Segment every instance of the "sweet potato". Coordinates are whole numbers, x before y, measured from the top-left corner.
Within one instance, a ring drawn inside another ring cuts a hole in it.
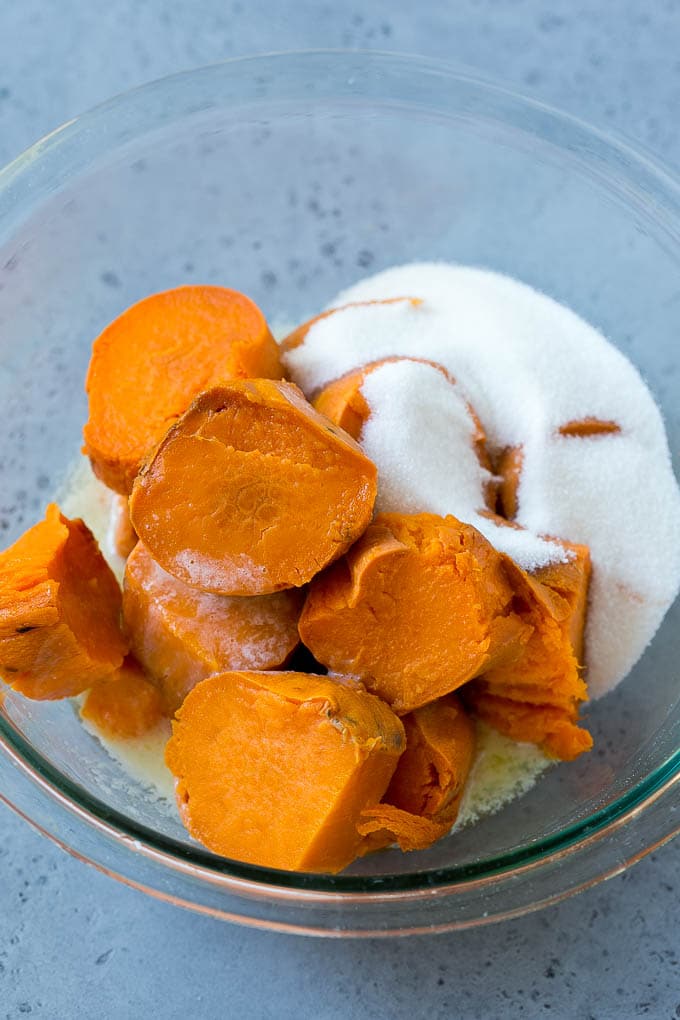
[[[253,376],[279,378],[283,375],[276,346],[261,311],[244,295],[229,289],[212,286],[184,286],[149,296],[126,310],[95,340],[86,383],[89,400],[89,418],[84,430],[84,451],[89,456],[96,475],[108,486],[121,494],[128,495],[143,459],[200,392],[228,379]]]
[[[371,414],[371,409],[362,391],[363,385],[368,375],[387,364],[397,362],[413,362],[417,364],[425,364],[442,374],[452,387],[456,385],[455,381],[443,366],[427,359],[394,356],[370,363],[347,374],[332,382],[322,389],[314,401],[315,408],[348,433],[359,442],[364,424]],[[486,443],[486,435],[479,419],[471,405],[466,401],[472,430],[472,443],[481,466],[491,473],[491,462]],[[493,508],[496,502],[497,483],[493,474],[485,488],[484,494],[487,505]],[[419,437],[420,441],[427,441],[427,436]]]
[[[141,667],[132,656],[127,656],[122,665],[111,675],[99,681],[87,692],[80,711],[82,718],[91,723],[103,736],[115,739],[137,738],[154,729],[165,716],[160,692],[146,676]]]
[[[543,585],[566,602],[567,610],[562,617],[563,633],[568,639],[574,656],[581,667],[584,665],[584,640],[589,588],[592,568],[588,546],[563,541],[561,544],[570,552],[572,558],[564,563],[551,564],[533,572],[530,576],[533,581]]]
[[[115,493],[111,504],[110,529],[111,543],[117,554],[124,560],[129,556],[137,543],[138,539],[130,520],[128,502],[128,498]]]
[[[519,659],[493,665],[485,670],[483,678],[487,691],[523,700],[569,708],[588,697],[586,685],[580,674],[578,657],[583,648],[583,629],[590,572],[590,559],[587,547],[564,543],[575,558],[563,564],[553,564],[530,576],[508,561],[507,566],[516,594],[514,609],[533,629]]]
[[[361,436],[362,429],[371,412],[370,408],[362,394],[362,388],[367,376],[384,365],[396,362],[415,362],[429,365],[438,371],[454,386],[455,382],[444,367],[427,359],[394,356],[369,363],[348,373],[333,381],[323,388],[313,401],[314,407],[358,441]],[[476,415],[474,418],[480,440],[484,443],[484,434]]]
[[[507,573],[505,560],[476,529],[449,516],[380,514],[344,559],[313,581],[298,626],[303,641],[317,659],[332,671],[358,676],[369,690],[383,698],[401,715],[449,693],[498,662],[518,656],[533,629],[513,611],[514,592]]]
[[[163,570],[152,558],[142,543],[138,543],[127,561],[123,597],[123,616],[133,652],[160,689],[166,711],[171,715],[181,704],[185,696],[198,682],[215,673],[243,669],[270,670],[285,664],[299,642],[297,623],[303,597],[301,592],[293,590],[258,597],[234,598],[204,593],[185,584]]]
[[[515,610],[534,628],[520,658],[495,665],[467,687],[464,693],[467,702],[482,719],[512,738],[536,743],[554,757],[570,759],[593,746],[591,736],[577,726],[579,704],[587,699],[587,688],[580,672],[590,570],[590,559],[587,547],[564,543],[574,557],[566,563],[548,566],[530,576],[514,567],[514,583],[517,594]],[[536,723],[532,731],[532,717]]]
[[[113,573],[104,559],[92,534],[81,520],[67,520],[54,503],[47,507],[45,520],[32,527],[9,548],[0,554],[0,675],[14,689],[28,697],[39,700],[59,699],[79,694],[120,666],[127,648],[120,626],[121,592]]]
[[[405,745],[404,727],[388,706],[349,680],[296,673],[231,672],[211,677],[193,689],[178,712],[166,753],[166,763],[176,778],[177,803],[189,833],[216,853],[262,866],[299,871],[338,872],[357,856],[362,838],[356,827],[362,811],[382,798]]]
[[[360,833],[366,837],[362,850],[366,852],[397,842],[403,850],[424,849],[450,830],[456,819],[475,753],[475,727],[456,695],[448,695],[403,717],[407,743],[382,802],[363,810],[358,828]]]
[[[130,503],[131,519],[137,533],[161,567],[186,583],[212,593],[228,595],[259,595],[305,584],[326,565],[344,553],[363,532],[370,520],[376,495],[376,469],[353,440],[310,406],[294,384],[265,380],[236,381],[203,393],[167,434],[136,480]]]

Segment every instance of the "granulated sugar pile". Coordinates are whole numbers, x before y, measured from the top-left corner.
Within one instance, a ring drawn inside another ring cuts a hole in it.
[[[598,332],[566,308],[525,285],[492,272],[439,264],[413,264],[390,270],[364,280],[338,296],[332,306],[402,297],[422,300],[349,307],[319,320],[310,328],[302,344],[286,354],[286,370],[308,395],[352,369],[391,356],[424,358],[444,366],[458,384],[454,386],[434,367],[415,362],[395,362],[368,373],[361,390],[371,410],[360,441],[380,472],[379,509],[449,513],[471,523],[527,569],[564,558],[564,549],[540,536],[551,536],[589,545],[594,568],[585,641],[589,689],[594,698],[613,688],[631,669],[654,634],[680,586],[680,498],[660,413],[635,367]],[[516,520],[526,531],[498,527],[476,515],[486,476],[471,447],[474,427],[464,401],[470,402],[484,427],[491,451],[521,446],[523,455]],[[560,435],[560,426],[589,417],[618,424],[620,432],[589,437]]]

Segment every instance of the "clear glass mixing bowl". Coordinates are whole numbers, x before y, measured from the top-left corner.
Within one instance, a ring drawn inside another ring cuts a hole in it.
[[[441,259],[483,265],[513,274],[566,303],[605,332],[640,367],[663,410],[674,454],[680,449],[680,192],[677,182],[648,159],[572,118],[438,63],[392,55],[326,52],[243,59],[167,79],[112,100],[37,143],[0,174],[0,400],[5,422],[0,434],[0,536],[4,545],[37,519],[78,450],[86,408],[83,383],[92,338],[124,307],[150,292],[190,281],[221,283],[246,291],[273,320],[302,321],[360,275],[413,259]],[[217,858],[191,842],[180,825],[123,774],[79,724],[69,704],[39,704],[6,693],[0,707],[0,793],[19,813],[71,852],[129,884],[200,911],[264,927],[337,935],[440,930],[472,925],[536,908],[616,873],[678,831],[680,752],[678,609],[675,605],[647,653],[619,690],[587,711],[596,750],[573,764],[556,767],[528,794],[499,813],[419,854],[376,854],[336,877],[276,872]]]

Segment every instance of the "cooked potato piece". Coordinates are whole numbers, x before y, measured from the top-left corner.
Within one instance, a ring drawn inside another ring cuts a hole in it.
[[[78,694],[119,667],[128,648],[120,626],[121,594],[119,586],[90,531],[81,520],[67,520],[54,503],[47,507],[45,519],[31,528],[8,549],[0,554],[0,675],[10,687],[31,698],[41,700],[60,699]]]
[[[165,437],[135,482],[130,505],[133,527],[156,561],[166,570],[187,584],[215,594],[255,595],[303,585],[326,565],[344,553],[363,532],[370,521],[376,494],[376,469],[351,438],[314,410],[294,384],[262,379],[235,382],[204,392]]]
[[[242,672],[226,673],[209,678],[193,689],[178,712],[166,753],[166,763],[177,779],[176,790],[179,809],[189,833],[218,854],[263,866],[297,871],[338,872],[356,857],[363,838],[356,827],[362,811],[382,798],[405,746],[404,727],[388,706],[350,680],[295,673]]]
[[[359,677],[367,688],[387,701],[398,714],[404,714],[449,693],[490,667],[492,663],[519,656],[532,628],[513,611],[514,590],[509,581],[505,560],[476,529],[451,517],[442,518],[432,514],[381,514],[345,558],[313,581],[298,625],[303,642],[317,659],[333,671]]]
[[[127,561],[123,595],[123,616],[133,652],[161,690],[166,711],[171,715],[181,704],[188,692],[199,682],[212,674],[239,669],[271,670],[284,665],[299,642],[297,623],[303,599],[302,593],[294,589],[269,595],[237,598],[204,593],[185,584],[163,570],[140,541]]]

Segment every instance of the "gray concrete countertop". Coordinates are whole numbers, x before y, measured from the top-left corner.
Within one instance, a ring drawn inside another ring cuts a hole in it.
[[[72,860],[0,807],[0,1020],[34,1016],[50,1020],[135,1018],[156,1013],[164,1018],[407,1017],[513,1018],[554,1017],[577,1018],[680,1017],[679,945],[673,905],[680,887],[680,841],[663,848],[628,873],[556,907],[522,919],[468,932],[407,940],[321,941],[240,929],[155,902]],[[649,147],[671,165],[680,168],[680,3],[675,0],[590,0],[440,0],[366,0],[339,4],[276,0],[108,0],[107,4],[80,0],[0,1],[0,165],[64,120],[107,97],[149,79],[239,54],[316,47],[361,47],[417,52],[468,64]]]

